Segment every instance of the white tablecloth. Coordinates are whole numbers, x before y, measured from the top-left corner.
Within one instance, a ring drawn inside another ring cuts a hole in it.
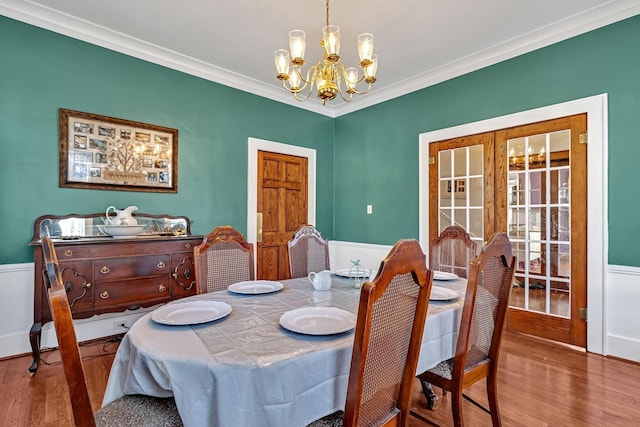
[[[155,323],[150,313],[138,320],[125,335],[113,363],[103,403],[107,404],[126,394],[143,394],[161,397],[175,396],[178,409],[186,427],[214,426],[243,427],[255,426],[300,427],[344,407],[353,340],[353,331],[335,336],[312,336],[296,334],[279,326],[279,318],[285,311],[306,306],[335,306],[357,313],[359,290],[350,287],[349,281],[334,277],[331,291],[315,292],[307,279],[284,280],[284,288],[278,293],[248,296],[224,291],[199,295],[180,300],[175,303],[197,300],[223,301],[231,305],[233,310],[226,318],[202,325],[184,326],[168,326]],[[429,310],[418,367],[419,373],[453,356],[466,280],[433,283],[457,290],[461,298],[445,302],[430,302]]]

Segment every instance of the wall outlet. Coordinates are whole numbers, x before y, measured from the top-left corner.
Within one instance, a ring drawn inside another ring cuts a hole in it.
[[[125,331],[129,329],[131,325],[130,326],[130,321],[126,320],[121,320],[113,323],[113,330],[116,331]]]
[[[368,204],[370,205],[367,205],[367,214],[372,214],[372,205]]]

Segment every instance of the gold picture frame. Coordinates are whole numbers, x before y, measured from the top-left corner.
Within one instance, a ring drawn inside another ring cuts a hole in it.
[[[107,190],[177,193],[178,159],[178,130],[160,126],[61,108],[59,112],[59,187]]]

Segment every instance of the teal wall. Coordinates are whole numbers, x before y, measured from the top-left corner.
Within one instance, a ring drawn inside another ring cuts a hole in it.
[[[27,244],[32,238],[34,220],[40,215],[102,212],[110,205],[120,206],[137,205],[141,212],[188,215],[193,221],[192,233],[205,234],[218,225],[229,224],[246,233],[247,203],[247,139],[252,137],[317,149],[317,226],[326,237],[332,238],[333,192],[333,119],[220,85],[0,16],[0,207],[0,223],[3,231],[0,240],[0,264],[31,262],[34,254]],[[176,128],[179,132],[178,193],[172,194],[58,188],[58,108],[64,108]]]
[[[608,212],[609,218],[609,264],[640,266],[640,231],[638,186],[640,182],[640,132],[640,15],[626,20],[501,63],[336,119],[335,160],[335,195],[334,238],[338,240],[393,244],[398,238],[409,237],[417,238],[419,230],[418,157],[418,134],[608,92],[609,138]],[[366,215],[366,204],[373,204],[373,215]]]
[[[145,213],[187,214],[194,221],[193,232],[202,235],[218,224],[230,224],[246,232],[247,140],[248,136],[318,149],[317,225],[326,237],[338,240],[391,244],[401,237],[418,237],[418,137],[421,133],[603,93],[609,94],[609,173],[608,197],[609,263],[640,267],[640,221],[628,213],[640,210],[638,195],[640,146],[637,127],[640,111],[640,15],[560,43],[336,119],[332,119],[242,92],[1,17],[0,22],[0,160],[0,220],[4,230],[0,245],[0,264],[32,261],[32,251],[25,245],[31,238],[33,220],[42,213],[54,214],[100,212],[107,206],[136,204]],[[175,194],[58,189],[58,111],[60,107],[179,128],[179,192]],[[365,205],[374,205],[374,215],[366,215]]]

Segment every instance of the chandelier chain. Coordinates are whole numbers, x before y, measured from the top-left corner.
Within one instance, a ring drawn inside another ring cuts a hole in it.
[[[326,0],[326,25],[328,28],[329,24],[329,0]]]

